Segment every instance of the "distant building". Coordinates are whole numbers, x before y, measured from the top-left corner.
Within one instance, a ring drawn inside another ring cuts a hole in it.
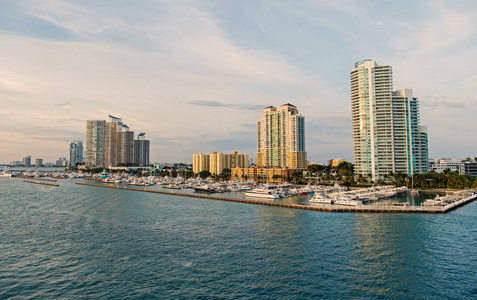
[[[257,166],[264,167],[277,167],[281,168],[285,167],[293,169],[303,169],[307,167],[305,145],[305,126],[304,117],[298,111],[295,105],[285,104],[278,108],[271,106],[264,108],[261,119],[257,121]]]
[[[11,161],[10,164],[12,166],[19,166],[23,165],[23,161]]]
[[[58,167],[66,167],[68,165],[68,161],[67,161],[66,157],[60,157],[56,162],[55,166]]]
[[[460,172],[461,174],[465,174],[473,177],[477,176],[477,161],[464,161],[461,163]]]
[[[31,156],[27,156],[23,158],[23,165],[26,167],[31,167]]]
[[[295,169],[272,167],[268,168],[260,167],[254,167],[244,168],[236,167],[231,170],[231,176],[232,180],[245,181],[265,182],[278,183],[285,182],[286,180],[291,178],[294,172],[302,172],[304,169]]]
[[[126,125],[121,126],[121,130],[117,132],[117,148],[116,153],[117,157],[116,161],[118,166],[120,164],[125,165],[129,165],[134,164],[134,131],[129,131],[129,127]]]
[[[351,98],[355,169],[355,173],[365,176],[371,175],[373,180],[383,179],[386,174],[401,172],[409,175],[428,172],[428,145],[427,128],[420,125],[418,99],[413,97],[411,89],[405,89],[393,92],[392,66],[380,66],[373,60],[367,59],[355,62],[355,68],[350,72],[351,82]]]
[[[36,161],[35,166],[38,167],[42,167],[43,165],[43,159],[41,158],[37,158]]]
[[[245,154],[239,153],[235,151],[230,154],[226,154],[219,152],[214,151],[209,155],[205,155],[201,153],[193,155],[193,172],[197,174],[204,170],[218,175],[222,173],[224,169],[232,169],[236,167],[245,168],[249,166],[249,155]]]
[[[337,158],[339,159],[331,159],[329,164],[334,167],[337,167],[340,163],[345,162],[349,162],[345,159]]]
[[[126,124],[122,123],[121,118],[117,118],[111,115],[109,115],[110,120],[106,123],[105,146],[105,166],[110,167],[118,166],[120,164],[134,164],[134,132],[130,130]]]
[[[440,158],[436,159],[430,159],[429,162],[429,167],[430,171],[436,172],[438,173],[453,172],[460,173],[460,170],[462,159],[444,158]]]
[[[203,171],[210,171],[210,155],[200,153],[198,154],[194,154],[193,157],[193,171],[195,174],[199,173]]]
[[[105,141],[106,121],[102,120],[88,120],[86,123],[86,143],[85,164],[89,167],[105,167]]]
[[[69,153],[69,165],[74,167],[78,164],[84,163],[83,162],[83,145],[82,141],[76,140],[70,144]]]
[[[462,158],[458,159],[448,158],[439,158],[437,159],[430,159],[429,162],[430,171],[441,173],[456,173],[463,174],[471,176],[477,176],[477,161],[474,161],[469,158]]]
[[[150,145],[150,141],[145,138],[145,133],[140,133],[137,138],[137,140],[134,140],[134,163],[138,166],[145,166],[149,165],[149,157]]]

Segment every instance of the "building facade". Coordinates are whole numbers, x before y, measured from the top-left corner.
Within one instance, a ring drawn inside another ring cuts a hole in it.
[[[56,161],[55,166],[58,167],[66,167],[68,165],[68,161],[67,161],[66,157],[61,157]]]
[[[38,167],[42,167],[43,165],[43,159],[41,158],[37,158],[36,161],[35,166]]]
[[[477,161],[462,161],[460,168],[460,174],[463,174],[475,177],[477,176]]]
[[[450,158],[440,158],[436,159],[429,159],[429,167],[430,171],[440,173],[456,173],[463,174],[471,176],[477,176],[477,161],[469,158],[462,158],[458,159]]]
[[[290,104],[286,104],[277,108],[272,106],[266,107],[263,111],[262,118],[257,121],[257,166],[264,167],[277,167],[281,168],[285,167],[293,169],[303,169],[307,167],[305,145],[305,126],[304,117],[300,114],[295,106]]]
[[[102,120],[88,120],[86,123],[86,143],[85,160],[85,164],[89,167],[105,167],[105,145],[106,125],[106,121]]]
[[[334,167],[336,167],[340,165],[338,164],[345,162],[349,162],[345,159],[337,158],[339,159],[331,159],[329,162],[330,165]]]
[[[238,167],[243,168],[247,168],[249,165],[249,155],[245,154],[239,153],[235,151],[230,154],[226,154],[219,152],[214,151],[210,155],[208,154],[205,155],[201,153],[193,155],[193,172],[196,174],[202,171],[208,171],[212,174],[219,175],[223,172],[224,169],[231,169]]]
[[[400,172],[409,174],[428,172],[428,153],[427,128],[420,125],[418,98],[413,97],[412,90],[406,89],[393,92],[393,75],[391,66],[380,66],[373,60],[356,61],[355,68],[350,72],[351,82],[351,99],[353,136],[355,167],[355,173],[366,177],[370,176],[374,180],[382,179],[391,172],[395,173]]]
[[[23,158],[23,165],[26,167],[31,167],[31,156],[27,156]]]
[[[140,133],[137,138],[137,140],[134,140],[134,163],[138,166],[145,166],[149,165],[149,159],[150,141],[145,138],[145,133]]]
[[[209,155],[201,153],[197,154],[194,154],[193,157],[193,170],[194,174],[201,173],[199,172],[206,171],[210,171],[210,155]]]
[[[109,120],[106,124],[105,141],[105,167],[114,167],[120,165],[129,165],[134,164],[134,132],[130,130],[128,126],[122,122],[120,118],[109,115]]]
[[[294,172],[302,172],[304,169],[295,169],[272,167],[268,168],[260,167],[255,167],[243,168],[238,167],[231,169],[231,176],[232,180],[243,181],[252,181],[266,183],[264,182],[277,183],[282,183],[290,180]]]
[[[82,141],[76,140],[71,143],[70,142],[69,155],[69,165],[74,167],[78,164],[84,163],[83,162],[83,145]]]

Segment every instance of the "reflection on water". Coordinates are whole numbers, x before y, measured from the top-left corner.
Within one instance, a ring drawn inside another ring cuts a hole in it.
[[[0,298],[77,298],[81,297],[100,298],[269,298],[273,299],[332,298],[472,298],[477,292],[477,262],[476,255],[477,201],[447,214],[392,214],[336,213],[290,209],[194,198],[105,189],[74,185],[74,180],[61,181],[58,188],[45,188],[41,186],[24,184],[18,179],[7,179],[0,182]],[[282,201],[307,201],[297,196]]]
[[[354,285],[353,289],[376,296],[403,297],[410,290],[419,290],[424,292],[428,279],[432,276],[429,258],[426,243],[429,239],[428,230],[421,216],[409,215],[363,214],[355,214],[356,225],[351,232],[354,243],[353,252],[350,258],[350,266],[354,269],[351,274]]]

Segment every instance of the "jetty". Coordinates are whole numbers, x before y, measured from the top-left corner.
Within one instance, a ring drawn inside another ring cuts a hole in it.
[[[31,180],[23,180],[23,182],[37,184],[51,186],[55,186],[55,187],[59,186],[58,184],[54,183],[42,182],[37,179],[33,180],[35,181]]]
[[[208,199],[225,201],[242,203],[289,208],[319,211],[334,212],[388,213],[446,213],[456,208],[471,202],[477,198],[477,194],[475,193],[467,197],[450,204],[442,206],[417,206],[384,204],[364,205],[352,206],[330,205],[319,204],[315,205],[305,205],[282,203],[259,201],[222,197],[218,197],[207,195],[180,193],[133,188],[121,187],[109,185],[104,185],[76,182],[77,185],[89,186],[114,189],[161,194],[188,197]]]

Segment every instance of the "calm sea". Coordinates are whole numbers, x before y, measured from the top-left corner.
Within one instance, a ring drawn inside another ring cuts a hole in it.
[[[75,185],[75,180],[59,180],[59,188],[25,183],[19,178],[0,178],[0,298],[35,299],[127,298],[136,299],[287,299],[333,298],[346,299],[358,298],[379,299],[391,298],[412,299],[477,299],[477,201],[446,214],[390,214],[332,213],[263,206]]]

